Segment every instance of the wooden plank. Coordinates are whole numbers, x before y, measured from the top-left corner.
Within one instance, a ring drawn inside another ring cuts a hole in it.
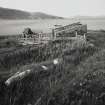
[[[52,32],[54,37],[56,38],[57,36],[55,35],[60,34],[69,33],[77,31],[77,32],[81,32],[82,30],[82,33],[87,33],[87,25],[83,25],[79,23],[74,23],[74,24],[61,27],[53,29]]]

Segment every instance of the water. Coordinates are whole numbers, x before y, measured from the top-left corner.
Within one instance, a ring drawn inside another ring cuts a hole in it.
[[[45,19],[47,20],[0,20],[0,35],[17,35],[22,33],[24,29],[24,28],[28,27],[32,28],[32,30],[36,31],[51,32],[51,29],[55,27],[54,26],[55,24],[60,25],[58,24],[65,25],[80,21],[81,22],[84,24],[87,24],[88,25],[88,29],[94,30],[98,30],[102,29],[105,30],[105,19],[87,19],[83,20],[82,18],[82,20],[70,19],[62,19],[64,20],[60,19],[52,20],[51,19],[49,20]]]

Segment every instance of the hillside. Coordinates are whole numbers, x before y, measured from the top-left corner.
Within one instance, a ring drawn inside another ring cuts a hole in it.
[[[63,17],[60,17],[47,14],[39,12],[34,12],[36,13],[32,13],[32,17],[35,19],[47,19],[45,18],[50,19],[63,19]]]
[[[10,40],[9,38],[6,40],[0,39],[2,40],[0,52],[1,56],[0,61],[0,68],[1,66],[0,75],[0,94],[1,92],[0,101],[0,105],[105,105],[105,50],[105,31],[103,30],[99,31],[95,31],[89,30],[87,36],[88,43],[83,40],[69,41],[71,42],[61,41],[55,41],[39,47],[31,46],[24,46],[24,47],[17,45],[15,40]],[[56,62],[53,61],[58,61]]]
[[[37,12],[33,13],[24,11],[18,10],[13,9],[5,8],[0,7],[0,19],[64,19],[61,17],[56,16],[45,14],[46,13]]]
[[[4,8],[0,8],[0,19],[30,19],[30,13],[18,10],[10,9]]]

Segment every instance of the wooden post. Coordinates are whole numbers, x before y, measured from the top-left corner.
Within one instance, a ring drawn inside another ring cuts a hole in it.
[[[76,38],[78,35],[77,30],[76,32]]]
[[[86,34],[84,32],[84,38],[86,41]]]
[[[38,45],[40,42],[40,32],[39,34]]]
[[[56,38],[56,33],[55,35],[55,40]]]

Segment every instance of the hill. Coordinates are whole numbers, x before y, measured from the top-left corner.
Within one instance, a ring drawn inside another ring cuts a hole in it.
[[[32,13],[32,14],[33,19],[47,19],[45,18],[50,19],[63,19],[63,17],[60,17],[47,14],[40,12],[34,12],[36,13]]]
[[[64,19],[61,17],[56,16],[45,14],[46,13],[37,12],[33,13],[24,11],[18,10],[13,9],[5,8],[0,7],[0,19]]]

